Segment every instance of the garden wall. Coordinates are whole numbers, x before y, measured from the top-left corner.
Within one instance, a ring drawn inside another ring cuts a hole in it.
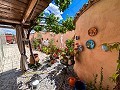
[[[93,74],[100,74],[100,70],[102,66],[103,67],[104,81],[104,86],[108,85],[110,86],[110,90],[112,90],[114,84],[109,80],[109,76],[110,78],[114,72],[115,74],[116,68],[116,62],[118,59],[118,52],[115,50],[114,49],[111,53],[110,51],[106,52],[101,49],[101,44],[105,43],[120,42],[120,0],[101,0],[92,6],[85,12],[80,16],[76,22],[76,28],[75,30],[76,36],[80,36],[80,39],[75,41],[75,42],[80,44],[84,46],[84,50],[79,56],[79,60],[76,60],[75,62],[74,69],[77,74],[81,80],[90,82],[93,78]],[[96,44],[95,48],[91,50],[86,48],[86,41],[88,40],[90,39],[94,40]],[[97,28],[98,32],[96,36],[92,36],[92,37],[88,35],[88,30],[92,27],[93,27]]]
[[[49,40],[53,39],[54,41],[54,45],[58,46],[56,47],[64,48],[65,46],[65,41],[68,39],[72,39],[73,38],[75,33],[73,32],[75,31],[69,31],[64,34],[54,34],[50,32],[39,32],[39,36],[41,33],[43,40],[47,40],[48,37],[48,41]],[[34,36],[34,38],[37,38],[38,37],[38,33],[35,33]],[[62,43],[61,44],[61,42],[62,42]]]

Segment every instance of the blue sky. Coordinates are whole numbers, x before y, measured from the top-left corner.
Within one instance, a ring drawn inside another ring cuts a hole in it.
[[[53,13],[57,16],[55,17],[59,17],[61,21],[62,20],[65,20],[67,16],[70,16],[74,18],[75,15],[83,5],[84,4],[88,2],[88,0],[72,0],[72,2],[70,6],[69,5],[69,9],[68,7],[64,12],[60,12],[58,7],[55,5],[54,6],[54,2],[50,3],[48,7],[45,9],[45,13],[49,14],[52,13]]]
[[[88,2],[88,0],[72,0],[72,2],[68,9],[67,8],[64,12],[60,12],[58,7],[55,5],[54,6],[54,2],[50,3],[48,7],[46,8],[44,12],[48,14],[53,13],[55,14],[55,16],[60,18],[60,20],[65,20],[67,16],[69,16],[74,17],[75,15],[83,5],[84,4]],[[15,34],[15,30],[11,29],[3,29],[6,33],[10,33]]]
[[[75,15],[83,5],[84,4],[88,2],[88,0],[73,0],[71,5],[70,5],[68,9],[66,9],[62,15],[62,18],[65,19],[66,19],[67,16],[71,16],[74,17]]]

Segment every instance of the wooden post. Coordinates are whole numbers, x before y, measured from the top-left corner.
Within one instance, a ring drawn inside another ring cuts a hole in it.
[[[29,43],[30,56],[31,54],[33,61],[34,59],[34,63],[35,63],[35,59],[33,53],[31,44],[30,39],[28,45]],[[28,30],[27,38],[28,40],[30,35],[31,29]]]

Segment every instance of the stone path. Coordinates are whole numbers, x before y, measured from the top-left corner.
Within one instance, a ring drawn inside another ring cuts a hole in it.
[[[19,72],[20,67],[19,69],[20,65],[19,64],[20,60],[19,62],[20,54],[19,52],[16,44],[12,44],[14,45],[4,45],[3,48],[4,53],[3,54],[4,56],[2,62],[2,70],[0,72],[0,90],[15,90],[15,89],[17,85],[17,77],[21,75],[20,70]]]

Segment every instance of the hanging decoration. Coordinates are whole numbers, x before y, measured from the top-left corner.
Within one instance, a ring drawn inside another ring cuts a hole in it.
[[[106,52],[110,50],[109,49],[107,46],[108,45],[102,44],[102,50]]]
[[[89,36],[93,36],[97,35],[98,31],[95,27],[93,27],[88,30],[88,34]]]
[[[82,52],[84,48],[83,47],[82,45],[78,45],[77,48],[78,46],[78,51],[81,52]]]
[[[80,36],[76,36],[75,39],[78,40],[80,39]]]
[[[86,47],[89,49],[94,49],[95,45],[95,42],[92,40],[88,40],[86,43]]]

